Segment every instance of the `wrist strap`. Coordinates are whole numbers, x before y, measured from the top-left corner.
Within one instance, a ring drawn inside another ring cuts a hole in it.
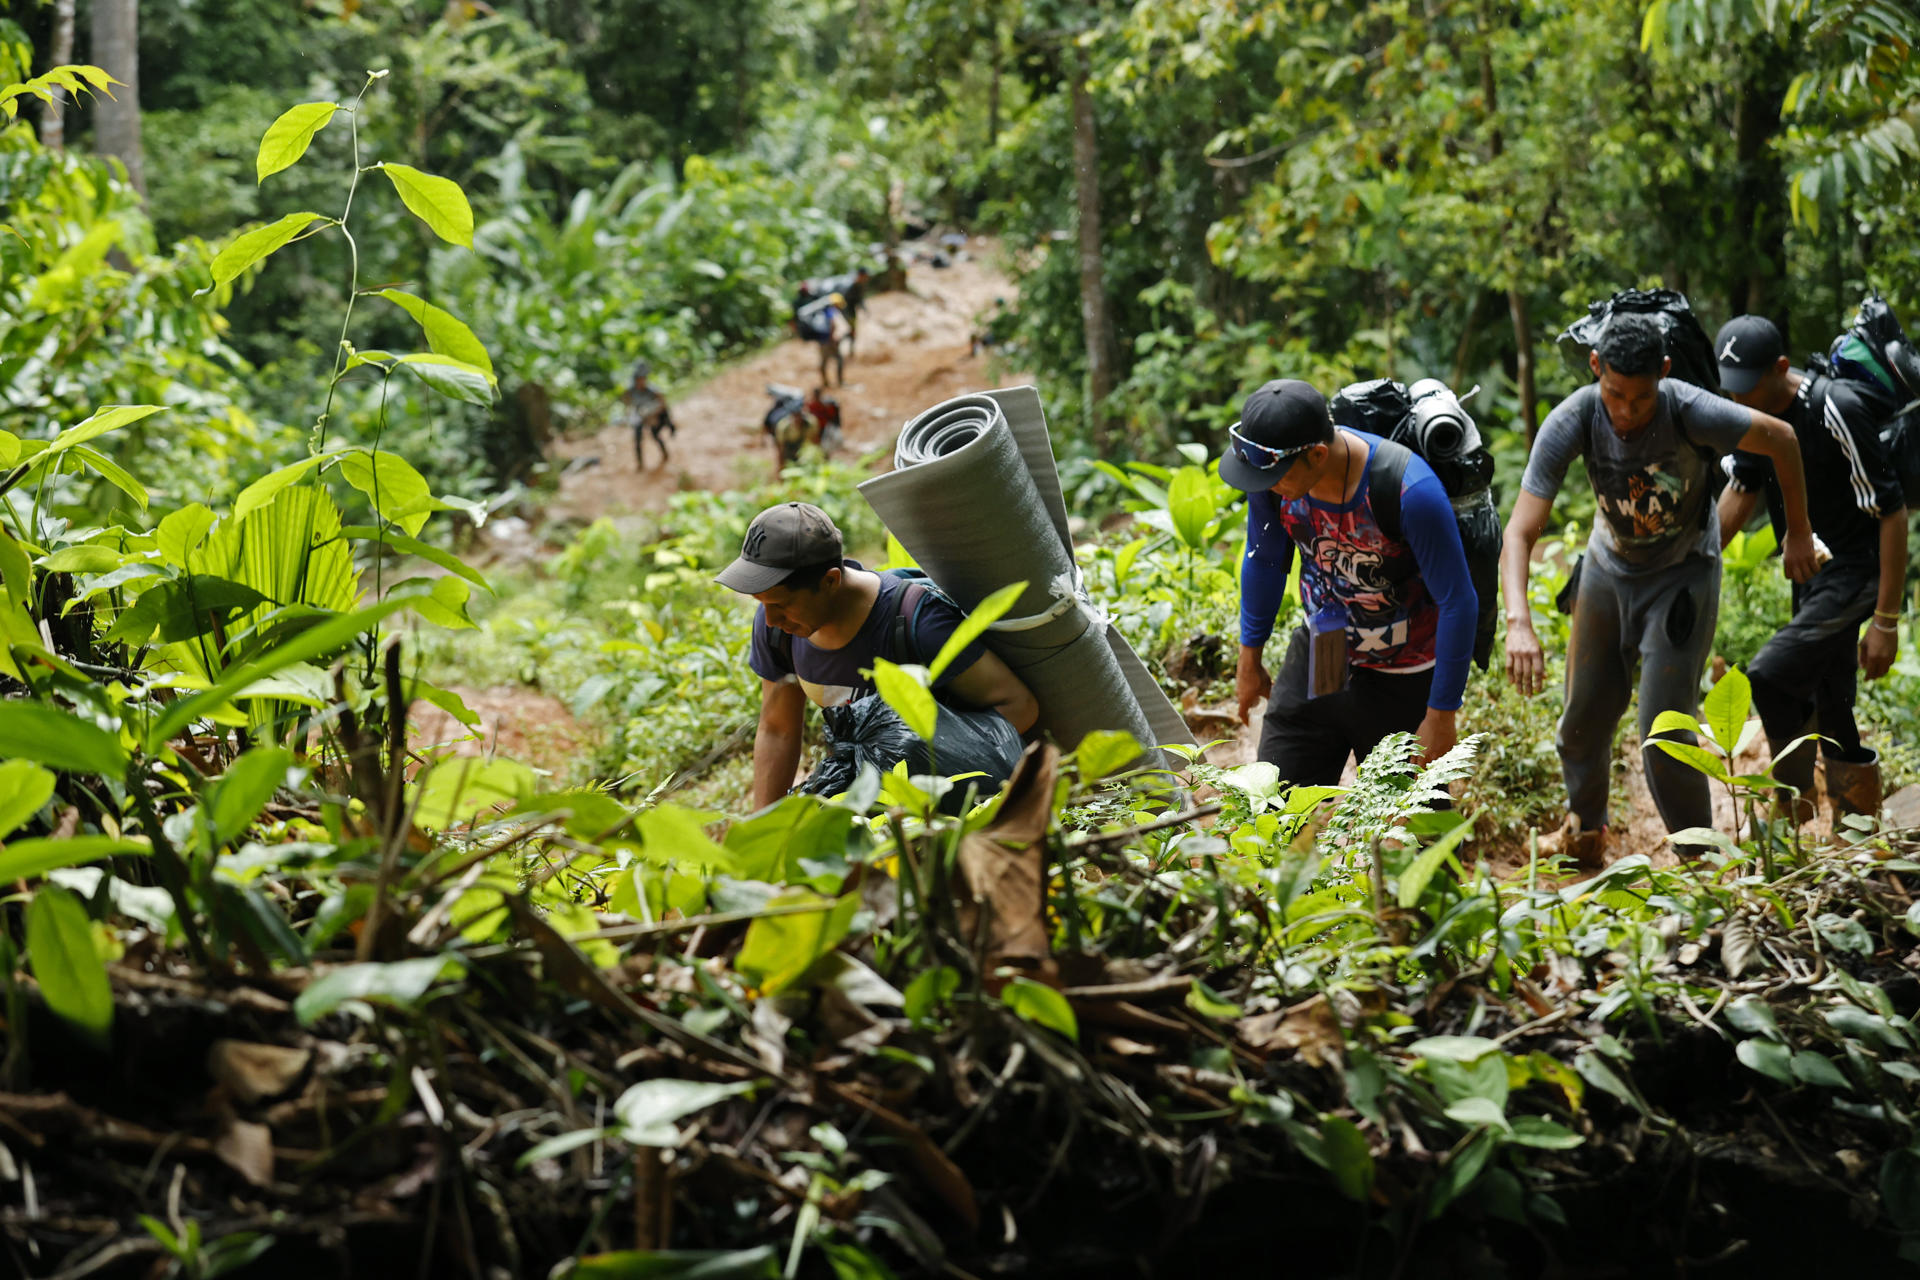
[[[1898,636],[1898,627],[1890,623],[1886,623],[1883,619],[1876,617],[1871,625],[1873,629]]]
[[[1902,614],[1898,611],[1889,611],[1874,609],[1874,618],[1896,622],[1901,618]]]

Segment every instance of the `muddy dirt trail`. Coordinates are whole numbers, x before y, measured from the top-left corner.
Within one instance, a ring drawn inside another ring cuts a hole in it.
[[[555,462],[569,467],[545,513],[550,522],[569,523],[660,509],[677,489],[736,489],[770,476],[774,458],[760,423],[771,402],[765,388],[776,383],[804,390],[820,384],[818,347],[791,339],[743,359],[695,387],[665,387],[679,433],[669,438],[670,459],[663,461],[649,438],[646,469],[637,466],[631,432],[620,425],[556,442]],[[841,403],[847,457],[890,444],[905,420],[942,400],[966,392],[1023,383],[1031,379],[1011,374],[995,379],[986,353],[969,354],[974,317],[991,308],[996,298],[1012,299],[1013,287],[995,264],[996,244],[977,236],[944,268],[917,261],[909,265],[906,290],[871,294],[859,318],[857,344],[845,367],[845,384],[827,388]]]

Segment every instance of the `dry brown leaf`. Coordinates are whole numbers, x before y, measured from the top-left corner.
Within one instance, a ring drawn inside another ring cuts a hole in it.
[[[1263,1055],[1297,1051],[1302,1060],[1313,1066],[1340,1064],[1343,1039],[1341,1028],[1325,995],[1317,995],[1290,1008],[1239,1019],[1235,1025],[1241,1040],[1250,1048]]]
[[[218,1158],[256,1187],[270,1186],[273,1180],[274,1156],[271,1131],[266,1125],[241,1120],[229,1116],[213,1142],[213,1151]]]
[[[212,1077],[235,1101],[250,1106],[277,1098],[288,1093],[299,1083],[312,1059],[311,1050],[289,1048],[277,1045],[218,1038],[208,1049],[207,1066]]]
[[[964,895],[959,905],[959,921],[965,940],[979,947],[980,971],[990,976],[1006,964],[1030,972],[1045,968],[1050,951],[1044,896],[1045,854],[1044,839],[1050,824],[1059,752],[1049,743],[1028,747],[1008,784],[1008,792],[992,825],[962,838],[958,854]]]

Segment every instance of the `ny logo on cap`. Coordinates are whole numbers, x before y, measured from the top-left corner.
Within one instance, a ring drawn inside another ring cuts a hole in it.
[[[757,523],[750,527],[746,534],[743,550],[743,557],[753,560],[757,560],[767,538],[767,532],[764,527]]]

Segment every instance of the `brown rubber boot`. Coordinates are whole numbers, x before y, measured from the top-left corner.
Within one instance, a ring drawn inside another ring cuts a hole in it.
[[[1857,759],[1845,760],[1828,757],[1823,759],[1830,811],[1836,828],[1845,815],[1856,814],[1877,817],[1883,800],[1883,788],[1878,751],[1862,747],[1856,753]]]
[[[1603,869],[1606,863],[1605,853],[1609,837],[1609,829],[1605,824],[1591,830],[1585,829],[1577,815],[1569,813],[1558,830],[1541,836],[1538,841],[1539,855],[1543,859],[1555,856],[1567,857],[1583,870],[1596,871]]]

